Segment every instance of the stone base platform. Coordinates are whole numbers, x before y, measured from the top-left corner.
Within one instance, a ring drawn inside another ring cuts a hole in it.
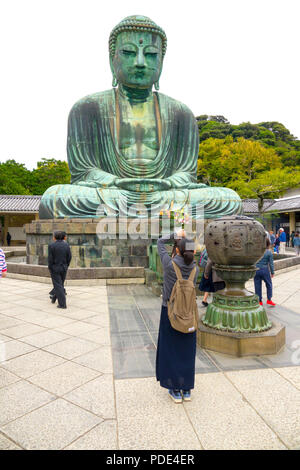
[[[101,237],[99,226],[102,220],[101,218],[95,219],[88,218],[86,219],[67,219],[37,220],[25,225],[27,257],[26,260],[27,264],[38,265],[47,265],[48,250],[48,246],[53,240],[53,232],[57,230],[65,231],[67,235],[67,240],[71,248],[72,254],[72,259],[70,268],[94,268],[117,267],[148,267],[149,261],[147,252],[148,246],[152,244],[154,240],[150,236],[157,230],[159,234],[159,227],[155,227],[147,223],[143,226],[138,226],[130,218],[125,221],[118,219],[109,226],[110,230],[115,231],[113,236],[106,234],[107,227],[104,228],[105,238]],[[132,238],[127,235],[129,226],[129,233],[137,232]],[[104,217],[103,222],[108,219]]]
[[[105,268],[69,268],[67,274],[67,281],[72,282],[75,286],[76,282],[82,283],[83,280],[89,283],[95,282],[102,285],[111,284],[126,284],[130,283],[143,284],[145,275],[143,267],[109,267]],[[8,275],[15,278],[38,281],[40,277],[41,282],[51,282],[50,274],[47,266],[43,266],[20,263],[8,263]]]
[[[246,356],[274,354],[278,353],[285,344],[285,327],[278,322],[272,320],[272,328],[261,333],[237,333],[217,330],[204,325],[201,318],[198,324],[197,341],[200,347],[206,349],[221,353],[227,354],[238,357]]]

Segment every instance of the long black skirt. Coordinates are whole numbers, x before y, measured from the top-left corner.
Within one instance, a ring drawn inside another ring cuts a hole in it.
[[[196,342],[196,332],[190,333],[182,333],[172,328],[168,316],[168,308],[162,305],[161,313],[158,340],[156,360],[156,377],[162,387],[169,389],[189,390],[194,388],[195,372]]]

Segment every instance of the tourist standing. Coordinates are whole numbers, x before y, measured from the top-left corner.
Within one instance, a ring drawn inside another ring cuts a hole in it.
[[[275,242],[276,237],[275,236],[273,231],[271,230],[269,233],[269,237],[272,248],[273,247]]]
[[[290,245],[290,236],[289,232],[286,232],[286,246],[289,247]]]
[[[274,252],[278,254],[279,254],[280,242],[279,234],[276,234],[275,238],[274,247]]]
[[[7,241],[7,245],[10,246],[11,242],[11,238],[12,238],[10,233],[8,231],[7,234],[7,238],[6,236]]]
[[[50,272],[53,284],[55,298],[57,298],[58,302],[57,308],[66,308],[66,298],[65,293],[64,284],[66,277],[68,268],[72,258],[71,251],[69,246],[66,242],[66,232],[56,231],[53,238],[54,243],[50,244],[48,250],[48,268]]]
[[[2,277],[6,277],[7,271],[7,267],[5,257],[5,255],[2,249],[0,247],[0,280]]]
[[[295,231],[292,231],[291,236],[291,246],[294,247],[294,243]]]
[[[186,239],[185,233],[182,229],[177,235],[166,236],[159,239],[157,243],[158,252],[163,266],[163,295],[157,347],[156,364],[156,377],[162,387],[168,389],[168,393],[175,403],[180,403],[183,401],[190,401],[191,397],[191,391],[194,387],[195,371],[196,343],[196,331],[189,333],[183,333],[174,329],[171,325],[168,315],[168,301],[171,295],[173,287],[177,280],[177,277],[172,262],[176,263],[179,268],[183,278],[187,280],[196,266],[196,274],[194,280],[195,285],[199,270],[194,259],[194,243],[190,240]],[[165,243],[176,243],[176,254],[173,259],[168,254]]]
[[[213,286],[213,292],[216,292],[225,288],[226,286],[225,282],[218,276],[214,268],[214,263],[208,258],[204,273],[204,276],[207,281],[211,278]]]
[[[267,292],[267,305],[270,307],[274,307],[276,304],[272,300],[272,279],[270,278],[274,276],[274,269],[273,254],[270,248],[270,242],[267,238],[266,243],[266,249],[264,254],[262,258],[256,263],[256,267],[259,268],[256,272],[254,279],[255,291],[259,298],[260,305],[263,305],[262,298],[262,281],[264,281],[266,286]]]
[[[281,254],[285,254],[286,242],[286,234],[283,228],[280,228],[279,230],[280,248],[280,252]]]
[[[299,256],[300,254],[300,237],[298,232],[296,232],[294,237],[293,244],[293,245],[295,249],[296,255]]]
[[[204,307],[208,307],[208,302],[207,302],[209,294],[209,293],[214,292],[213,282],[212,279],[212,274],[209,279],[205,279],[204,273],[208,258],[208,256],[206,248],[205,247],[201,255],[201,257],[199,263],[200,267],[203,268],[203,271],[201,279],[199,286],[199,290],[204,293],[202,304]]]

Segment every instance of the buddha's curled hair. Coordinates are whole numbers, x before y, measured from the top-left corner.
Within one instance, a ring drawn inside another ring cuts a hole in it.
[[[151,32],[160,36],[162,40],[162,56],[164,56],[166,52],[167,44],[167,38],[164,30],[149,18],[144,16],[139,15],[135,15],[124,18],[118,25],[116,25],[113,29],[110,34],[109,41],[109,50],[110,56],[114,57],[116,45],[116,41],[118,34],[124,31],[136,31]]]

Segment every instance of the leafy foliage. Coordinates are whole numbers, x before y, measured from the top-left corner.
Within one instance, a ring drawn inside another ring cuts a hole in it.
[[[237,191],[241,198],[255,198],[259,200],[259,208],[262,209],[264,198],[280,197],[288,189],[300,185],[300,141],[295,138],[283,124],[276,122],[263,122],[258,124],[244,123],[237,125],[233,125],[223,116],[213,116],[203,115],[196,118],[198,122],[200,140],[198,164],[198,180],[213,186],[222,186],[229,187]]]
[[[275,121],[267,122],[262,122],[258,124],[252,124],[248,122],[237,125],[233,125],[223,116],[215,116],[201,115],[196,118],[198,124],[200,140],[201,143],[210,138],[214,138],[223,139],[230,135],[235,141],[240,137],[260,142],[265,148],[272,147],[281,158],[283,165],[292,167],[300,165],[300,140],[294,137],[286,127],[281,123]]]
[[[12,159],[2,163],[0,161],[0,194],[17,195],[41,195],[51,186],[57,184],[65,184],[70,183],[70,175],[67,162],[53,159],[44,159],[37,163],[37,168],[31,171],[26,168],[24,164],[21,164]]]
[[[262,209],[264,198],[273,198],[281,195],[288,189],[300,185],[300,167],[284,167],[280,157],[273,148],[267,148],[257,141],[249,140],[241,137],[234,141],[232,136],[228,136],[224,139],[218,139],[210,138],[201,143],[199,147],[198,172],[198,179],[212,186],[225,186],[233,189],[239,194],[241,198],[252,198],[259,199],[259,205]]]

